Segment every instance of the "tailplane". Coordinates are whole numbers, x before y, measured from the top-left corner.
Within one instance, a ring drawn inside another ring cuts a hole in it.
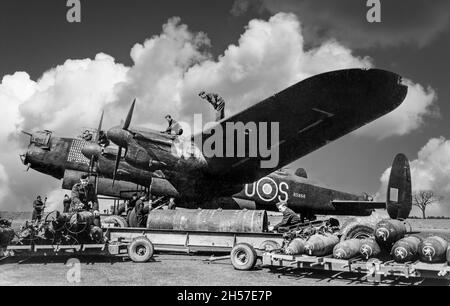
[[[386,206],[389,217],[393,219],[407,219],[412,208],[412,195],[411,178],[409,162],[407,158],[404,154],[397,154],[393,162],[389,179],[387,190]]]

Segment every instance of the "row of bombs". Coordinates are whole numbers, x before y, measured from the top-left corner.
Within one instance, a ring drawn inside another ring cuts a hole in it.
[[[381,221],[376,224],[373,237],[362,239],[351,239],[340,241],[340,238],[335,234],[328,233],[312,235],[309,239],[295,238],[285,247],[284,252],[291,255],[305,254],[315,256],[326,256],[332,254],[334,258],[341,259],[350,259],[360,256],[366,259],[379,257],[388,254],[397,262],[402,263],[417,260],[428,263],[450,262],[450,247],[448,242],[440,236],[431,236],[426,238],[422,238],[414,235],[406,236],[407,230],[405,225],[402,221],[391,219],[387,219]]]

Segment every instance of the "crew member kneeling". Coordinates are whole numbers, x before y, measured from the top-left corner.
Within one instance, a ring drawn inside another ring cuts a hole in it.
[[[101,227],[99,208],[98,200],[96,192],[94,187],[89,181],[89,177],[87,174],[83,174],[80,179],[80,182],[74,185],[72,189],[71,198],[71,212],[85,211],[89,211],[93,213],[94,217],[94,225],[100,227]]]

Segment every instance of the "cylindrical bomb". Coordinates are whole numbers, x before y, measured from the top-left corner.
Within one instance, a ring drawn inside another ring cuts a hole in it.
[[[9,227],[0,227],[0,246],[5,246],[10,243],[13,239],[15,235],[13,229]]]
[[[405,262],[417,259],[419,246],[421,239],[415,236],[409,236],[401,239],[397,241],[394,245],[391,250],[391,254],[396,262]]]
[[[305,247],[306,241],[300,238],[296,238],[292,240],[285,249],[285,253],[289,255],[295,255],[304,254],[305,252]]]
[[[362,241],[361,239],[350,239],[341,242],[334,246],[333,251],[333,256],[338,259],[349,259],[359,255],[361,245]]]
[[[91,236],[94,241],[98,242],[102,241],[103,236],[103,232],[101,228],[97,226],[91,226],[90,233]]]
[[[450,244],[447,249],[446,256],[446,258],[449,265],[450,263]]]
[[[405,225],[402,221],[394,219],[386,219],[379,222],[376,227],[375,233],[375,237],[378,243],[385,246],[389,246],[393,244],[405,236],[407,230]]]
[[[373,257],[377,257],[381,252],[381,249],[379,245],[374,238],[368,238],[361,241],[360,252],[360,253],[366,260]]]
[[[263,210],[222,210],[218,209],[214,210],[208,209],[178,209],[174,210],[153,210],[148,214],[147,225],[147,229],[178,230],[213,231],[216,232],[266,232],[268,227],[267,213]]]
[[[441,237],[437,236],[432,236],[423,240],[419,245],[419,255],[421,261],[430,263],[443,262],[446,260],[446,254],[448,246],[448,242]]]
[[[90,226],[93,225],[94,221],[94,215],[92,212],[86,211],[82,211],[75,213],[71,216],[70,215],[69,223],[69,227],[70,231],[79,233],[80,232],[87,230],[88,231],[90,230]]]
[[[330,234],[315,234],[309,238],[305,245],[305,250],[307,254],[317,256],[323,256],[331,254],[335,245],[339,243],[339,239],[336,235]]]

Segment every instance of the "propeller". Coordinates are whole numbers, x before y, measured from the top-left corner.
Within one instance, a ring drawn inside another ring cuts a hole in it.
[[[95,164],[97,163],[98,159],[98,157],[94,155],[92,155],[90,159],[89,168],[89,176],[93,176],[94,170]],[[101,115],[97,129],[97,130],[96,136],[94,140],[97,145],[99,140],[100,134],[101,129],[102,131],[102,125],[104,114],[104,109],[101,114]],[[98,182],[97,175],[94,175],[95,179],[95,192],[97,193],[98,186]]]
[[[122,150],[124,146],[125,148],[125,156],[127,153],[128,148],[126,143],[122,142],[119,144],[118,153],[116,158],[115,165],[113,175],[113,181],[112,185],[114,186],[119,165],[122,153]],[[134,99],[132,103],[122,127],[122,130],[129,132],[128,130],[131,122],[132,117],[134,110],[136,99]]]

